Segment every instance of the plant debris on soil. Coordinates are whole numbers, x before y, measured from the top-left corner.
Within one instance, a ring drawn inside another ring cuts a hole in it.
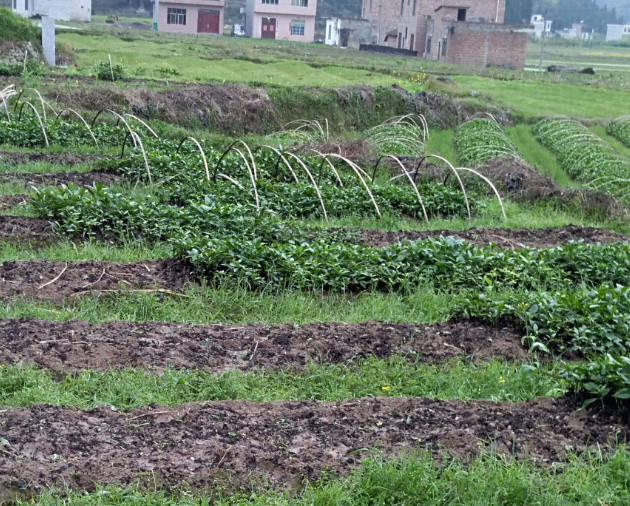
[[[58,186],[71,183],[81,186],[90,186],[96,183],[101,183],[105,185],[109,185],[120,181],[121,177],[111,173],[96,171],[91,171],[87,172],[70,172],[48,173],[6,173],[0,174],[0,183],[10,183],[14,182],[22,184],[26,186]]]
[[[0,241],[5,241],[18,242],[22,241],[45,242],[53,240],[58,237],[50,228],[50,224],[47,220],[40,219],[10,216],[0,216]]]
[[[46,162],[57,165],[75,165],[79,164],[90,163],[100,159],[107,158],[107,155],[82,155],[70,153],[57,153],[17,152],[0,150],[0,162],[11,162],[15,165],[33,162]]]
[[[26,195],[0,195],[0,211],[4,211],[16,206],[24,204],[28,201],[29,197]],[[3,235],[1,231],[0,235]]]
[[[529,356],[516,333],[471,321],[454,321],[433,326],[384,323],[373,321],[360,324],[334,323],[315,323],[297,327],[292,325],[267,326],[255,324],[241,326],[211,325],[192,326],[183,324],[114,322],[94,325],[81,321],[57,322],[36,319],[16,320],[0,320],[0,363],[9,364],[28,363],[59,372],[75,372],[88,369],[102,371],[112,368],[139,367],[161,370],[165,368],[199,368],[215,373],[259,367],[301,370],[310,363],[335,364],[370,356],[381,358],[402,354],[427,362],[436,362],[455,357],[470,357],[477,359],[499,357],[511,361],[526,362]]]
[[[253,478],[267,478],[271,485],[299,484],[302,478],[317,478],[324,469],[344,473],[375,447],[388,456],[421,448],[433,451],[438,459],[442,451],[466,459],[480,453],[488,443],[496,454],[532,459],[543,464],[561,461],[569,450],[580,452],[588,446],[612,444],[627,437],[630,427],[620,414],[588,410],[578,411],[579,403],[569,399],[538,399],[522,403],[471,402],[400,398],[366,398],[329,403],[315,401],[263,403],[235,401],[184,404],[176,408],[149,406],[123,413],[105,406],[85,411],[72,407],[37,405],[30,408],[7,409],[0,412],[0,433],[5,442],[0,453],[0,500],[10,501],[18,494],[30,495],[52,487],[76,489],[94,489],[96,482],[102,485],[136,483],[145,485],[194,489],[215,485],[217,480],[226,479],[232,484],[250,485]]]
[[[30,261],[6,261],[0,265],[0,299],[7,299],[21,296],[30,299],[60,302],[69,297],[77,297],[81,295],[104,293],[115,291],[152,290],[166,290],[171,291],[180,289],[188,282],[193,281],[190,272],[185,262],[178,260],[141,261],[132,263],[94,261],[66,262],[42,260]]]
[[[376,247],[384,247],[405,240],[411,241],[422,240],[444,236],[462,240],[478,246],[486,246],[492,242],[496,247],[505,249],[532,248],[548,248],[557,247],[570,242],[582,240],[587,243],[607,243],[629,241],[630,237],[603,229],[570,225],[565,227],[549,228],[474,228],[462,231],[452,230],[420,231],[392,231],[368,229],[361,229],[360,244]]]

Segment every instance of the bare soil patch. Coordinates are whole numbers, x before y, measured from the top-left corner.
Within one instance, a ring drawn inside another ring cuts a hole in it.
[[[76,408],[39,405],[26,409],[11,409],[0,411],[0,433],[7,442],[0,453],[0,499],[11,500],[17,492],[26,495],[39,492],[51,486],[75,489],[93,489],[96,484],[141,484],[198,489],[215,485],[218,479],[248,486],[252,479],[266,477],[272,485],[298,484],[303,477],[316,478],[324,468],[343,473],[365,455],[365,450],[376,446],[387,455],[424,448],[434,452],[438,458],[440,449],[465,459],[482,451],[484,443],[490,443],[496,453],[548,463],[563,460],[567,449],[582,450],[588,445],[604,445],[627,436],[630,426],[619,414],[577,410],[580,404],[568,399],[539,399],[523,403],[470,402],[399,398],[367,398],[332,403],[308,402],[256,403],[237,401],[186,404],[175,408],[153,406],[122,413],[105,407],[84,411]]]
[[[16,206],[21,205],[27,202],[29,198],[27,195],[0,195],[0,211],[4,211],[11,208]]]
[[[62,153],[58,154],[46,153],[36,153],[16,152],[0,150],[0,162],[10,162],[17,165],[32,162],[46,162],[57,165],[75,165],[85,163],[91,163],[107,157],[107,155],[82,155],[70,153]]]
[[[29,242],[44,242],[54,240],[57,236],[50,229],[50,225],[48,221],[40,219],[10,216],[0,216],[0,241],[13,241],[18,242],[22,241]]]
[[[0,299],[5,299],[22,296],[31,299],[59,302],[69,297],[93,293],[106,293],[113,290],[178,290],[187,282],[192,280],[189,269],[183,261],[175,260],[144,261],[127,263],[95,261],[67,262],[40,260],[31,261],[6,261],[0,265]]]
[[[474,359],[497,357],[519,362],[528,360],[529,356],[516,333],[471,321],[455,321],[432,326],[383,323],[373,321],[361,324],[331,323],[315,323],[297,327],[292,325],[267,326],[259,325],[230,326],[224,325],[205,325],[195,326],[165,323],[140,323],[114,322],[96,325],[81,321],[57,322],[32,319],[20,320],[0,320],[0,364],[29,363],[55,371],[72,372],[88,369],[102,371],[112,368],[138,367],[161,370],[169,366],[176,368],[199,368],[215,373],[231,370],[246,370],[258,367],[300,370],[310,363],[345,363],[358,358],[370,356],[383,358],[402,353],[427,362],[435,362],[455,357],[470,357]]]
[[[607,243],[629,241],[630,237],[603,229],[575,226],[567,226],[555,228],[523,228],[519,229],[501,228],[474,228],[464,231],[448,230],[426,231],[393,231],[361,229],[360,244],[376,247],[384,247],[405,240],[412,241],[443,237],[452,237],[479,246],[486,246],[493,242],[498,248],[509,249],[516,249],[525,247],[534,248],[547,248],[560,246],[569,242],[582,240],[588,243]]]
[[[94,171],[88,172],[70,172],[48,173],[6,173],[0,174],[0,183],[7,183],[14,182],[22,184],[26,186],[59,186],[65,184],[72,183],[78,186],[89,186],[95,183],[101,183],[105,185],[109,185],[121,181],[120,177],[112,173]]]

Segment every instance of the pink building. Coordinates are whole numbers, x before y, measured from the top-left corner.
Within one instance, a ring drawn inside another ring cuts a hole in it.
[[[308,42],[313,42],[315,35],[315,22],[317,7],[317,0],[248,0],[246,11],[246,32],[247,36],[255,38],[275,39]]]
[[[171,0],[163,1],[161,0],[154,3],[154,8],[157,8],[157,19],[157,27],[158,31],[185,33],[192,34],[222,34],[223,30],[225,0]]]

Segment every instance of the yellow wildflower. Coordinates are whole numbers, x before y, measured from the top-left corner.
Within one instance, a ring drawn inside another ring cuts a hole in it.
[[[390,390],[390,387],[388,386],[384,386],[383,385],[382,390],[386,392]]]

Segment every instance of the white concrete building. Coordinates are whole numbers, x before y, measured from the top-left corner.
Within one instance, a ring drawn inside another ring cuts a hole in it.
[[[617,24],[608,24],[607,27],[606,41],[615,41],[630,37],[630,24],[623,25]]]
[[[352,19],[328,18],[326,24],[325,44],[328,45],[342,47],[346,48],[349,47],[358,49],[361,44],[372,44],[372,25],[371,21],[363,19]]]
[[[530,24],[534,26],[534,29],[532,33],[536,38],[542,38],[543,30],[546,32],[546,37],[549,37],[551,33],[553,22],[552,20],[544,20],[543,15],[533,15]]]
[[[24,17],[49,16],[57,20],[66,21],[91,22],[92,0],[11,0],[12,4],[12,10],[16,13]]]

